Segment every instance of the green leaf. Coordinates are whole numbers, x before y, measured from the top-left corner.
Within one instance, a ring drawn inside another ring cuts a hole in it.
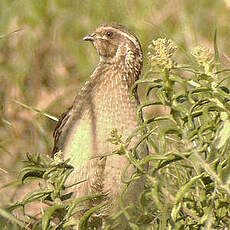
[[[225,118],[221,127],[219,129],[218,135],[216,137],[217,143],[216,147],[218,148],[216,149],[219,149],[225,145],[229,139],[230,137],[230,121],[227,117],[226,120]]]
[[[30,230],[29,226],[28,228],[27,225],[15,217],[15,216],[8,212],[4,209],[0,208],[0,215],[5,218],[11,222],[16,224],[23,228],[23,229]]]
[[[42,230],[48,230],[50,225],[51,218],[55,211],[61,210],[65,210],[67,207],[67,205],[54,205],[52,206],[46,210],[44,214],[43,213],[42,222]]]
[[[189,190],[194,184],[195,183],[201,178],[203,177],[204,173],[201,174],[190,179],[188,183],[187,183],[183,186],[180,188],[175,197],[175,204],[178,204],[181,200],[182,199],[184,194],[189,191]]]

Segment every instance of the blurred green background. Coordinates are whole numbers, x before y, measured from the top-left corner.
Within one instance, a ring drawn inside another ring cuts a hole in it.
[[[197,45],[204,45],[212,48],[214,31],[217,27],[218,35],[218,44],[223,61],[229,66],[230,60],[230,0],[204,0],[200,1],[194,0],[173,0],[169,1],[163,0],[156,1],[150,0],[133,0],[121,1],[115,0],[111,1],[105,0],[90,1],[70,0],[0,0],[0,140],[0,184],[2,185],[17,178],[17,173],[20,168],[26,152],[35,153],[50,153],[53,144],[52,133],[55,126],[55,122],[16,103],[18,101],[32,107],[49,113],[57,117],[70,106],[78,90],[89,76],[97,64],[99,58],[91,44],[82,41],[82,37],[93,31],[99,24],[113,22],[124,25],[137,34],[142,44],[145,57],[147,53],[147,48],[153,38],[166,37],[175,41],[179,48],[177,59],[183,63],[191,62],[191,58],[188,51]],[[2,196],[0,200],[6,202],[11,196],[2,189]],[[19,190],[11,190],[11,195],[15,195]],[[145,60],[145,69],[148,64]],[[12,33],[15,29],[20,31]]]

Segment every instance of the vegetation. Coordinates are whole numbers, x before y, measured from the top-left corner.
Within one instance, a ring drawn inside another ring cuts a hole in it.
[[[57,156],[53,160],[46,156],[52,146],[52,133],[55,117],[46,114],[58,115],[68,107],[81,84],[90,73],[97,60],[96,54],[92,48],[79,40],[97,25],[104,22],[115,21],[125,25],[137,32],[143,45],[146,61],[141,79],[134,84],[133,91],[137,87],[141,89],[142,103],[136,112],[141,127],[126,140],[113,129],[110,139],[117,147],[115,154],[125,154],[133,165],[137,168],[135,175],[128,179],[124,176],[121,180],[127,185],[141,175],[146,176],[146,188],[139,198],[138,213],[132,215],[127,211],[133,207],[123,207],[121,195],[121,210],[112,217],[105,229],[113,229],[120,215],[124,215],[131,229],[228,229],[230,221],[230,165],[229,150],[230,122],[229,59],[228,55],[230,51],[228,25],[230,14],[229,2],[213,1],[194,2],[163,1],[153,3],[149,1],[129,1],[108,3],[108,1],[84,2],[59,0],[55,1],[13,1],[1,0],[0,5],[0,30],[2,35],[0,39],[0,61],[1,125],[0,129],[1,147],[1,171],[0,229],[66,229],[75,224],[72,214],[82,208],[83,201],[103,195],[99,194],[73,200],[65,185],[66,180],[71,174],[72,168]],[[140,160],[135,159],[137,146],[143,142],[148,142],[150,155]],[[77,224],[82,229],[88,229],[89,217],[102,206],[99,205],[88,211]],[[29,213],[30,204],[36,203],[42,210],[42,216]],[[141,134],[140,140],[132,150],[128,146],[133,135]],[[216,19],[219,41],[212,26]],[[139,118],[142,110],[146,116],[144,122]],[[25,216],[20,216],[16,210],[21,210]],[[163,37],[152,41],[152,37]],[[22,159],[27,161],[22,167]],[[144,166],[149,163],[148,171]],[[175,12],[171,10],[176,5]],[[26,158],[24,152],[29,152]]]

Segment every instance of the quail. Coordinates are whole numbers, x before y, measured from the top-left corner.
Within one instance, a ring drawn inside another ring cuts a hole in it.
[[[123,26],[115,24],[102,24],[94,32],[83,38],[83,40],[91,42],[96,49],[100,57],[98,65],[84,86],[79,92],[69,110],[61,116],[54,132],[54,143],[53,154],[61,150],[65,159],[70,159],[70,163],[74,168],[74,173],[71,180],[74,182],[87,180],[76,187],[76,197],[81,197],[89,194],[101,192],[108,195],[112,200],[116,200],[123,187],[121,180],[121,175],[128,162],[127,158],[123,155],[112,155],[101,158],[92,158],[92,156],[110,152],[117,147],[108,141],[112,129],[117,129],[124,139],[128,137],[138,126],[136,118],[136,112],[139,101],[137,94],[135,99],[131,99],[130,94],[131,85],[139,78],[143,62],[143,55],[141,46],[137,37],[131,32]],[[136,194],[138,189],[136,189],[132,192]]]

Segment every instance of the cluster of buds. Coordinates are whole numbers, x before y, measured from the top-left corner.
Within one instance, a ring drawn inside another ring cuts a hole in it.
[[[198,46],[194,48],[191,53],[195,58],[198,64],[203,67],[206,74],[210,74],[210,72],[213,66],[214,60],[211,50],[211,49],[202,46]]]
[[[150,60],[152,68],[153,67],[158,66],[161,70],[171,69],[174,67],[175,63],[171,58],[177,49],[177,47],[175,43],[171,40],[167,40],[166,38],[162,39],[163,38],[160,38],[156,40],[153,40],[151,44],[149,46],[150,51],[148,52],[148,56]]]
[[[121,144],[123,143],[121,137],[122,139],[122,135],[120,135],[118,134],[118,130],[117,129],[113,129],[111,132],[111,138],[107,139],[107,141],[111,142],[111,143],[116,145]]]

